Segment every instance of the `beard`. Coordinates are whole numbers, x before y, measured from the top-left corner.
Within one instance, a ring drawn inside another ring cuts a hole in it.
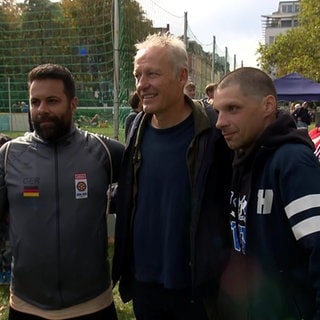
[[[65,135],[70,131],[71,123],[71,118],[67,119],[66,117],[60,118],[56,116],[52,115],[48,116],[39,116],[32,119],[34,129],[37,134],[44,140],[50,142],[54,142],[56,141]]]

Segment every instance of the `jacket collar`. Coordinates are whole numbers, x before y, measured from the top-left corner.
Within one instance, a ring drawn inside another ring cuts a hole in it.
[[[55,144],[64,143],[68,143],[70,139],[74,134],[76,130],[74,123],[72,123],[70,127],[70,129],[68,133],[60,138],[53,142],[50,141],[50,142],[43,139],[34,131],[31,134],[32,137],[35,141],[40,142],[44,144]]]

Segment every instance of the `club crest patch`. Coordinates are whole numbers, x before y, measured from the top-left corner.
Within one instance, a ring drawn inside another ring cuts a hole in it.
[[[77,199],[81,199],[88,198],[88,186],[87,177],[85,173],[80,173],[82,174],[75,174],[75,198]]]

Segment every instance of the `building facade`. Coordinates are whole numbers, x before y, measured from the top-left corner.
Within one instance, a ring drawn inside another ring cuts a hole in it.
[[[278,6],[278,10],[269,15],[262,15],[262,23],[265,45],[268,45],[273,43],[278,35],[286,33],[288,30],[298,26],[298,15],[300,8],[300,1],[298,0],[296,1],[280,1]]]

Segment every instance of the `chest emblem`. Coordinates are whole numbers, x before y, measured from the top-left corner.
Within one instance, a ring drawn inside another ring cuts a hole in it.
[[[80,173],[82,174],[75,174],[75,198],[77,199],[81,199],[88,198],[88,184],[87,177],[85,173]]]
[[[23,197],[39,197],[40,195],[39,188],[36,186],[25,186],[23,192]]]
[[[40,196],[39,183],[40,185],[40,178],[38,177],[24,177],[22,182],[23,184],[23,191],[22,193],[24,198],[35,198]]]

